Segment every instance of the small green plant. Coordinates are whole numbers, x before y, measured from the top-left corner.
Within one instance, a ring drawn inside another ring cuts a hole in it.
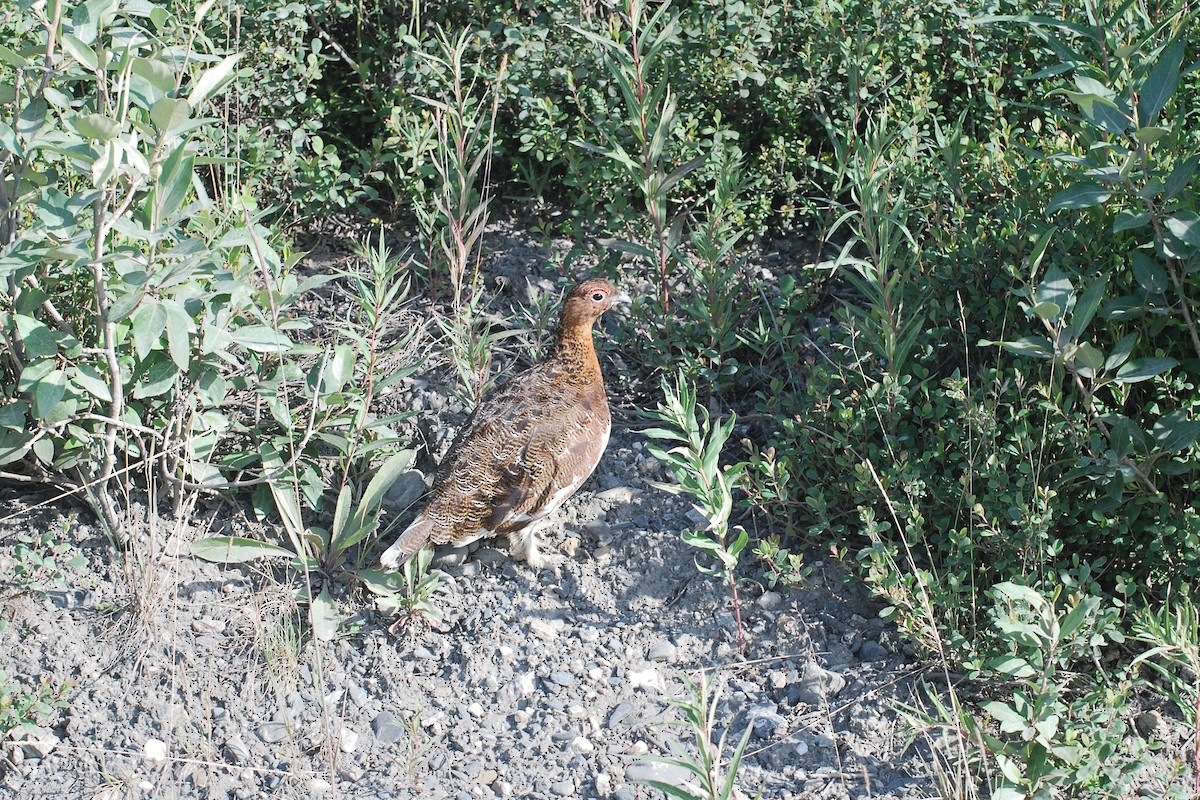
[[[59,709],[69,707],[65,697],[71,686],[70,681],[55,685],[44,675],[39,681],[36,687],[28,687],[11,679],[4,670],[0,669],[0,742],[12,731],[27,726],[43,725]]]
[[[770,536],[759,541],[752,552],[759,560],[766,570],[766,580],[770,588],[782,587],[791,588],[802,586],[812,572],[812,566],[805,564],[801,553],[793,552],[780,546],[779,536]]]
[[[1119,610],[1098,595],[1086,593],[1048,597],[1032,588],[1005,581],[992,588],[992,633],[996,635],[999,653],[976,665],[978,675],[1011,680],[1011,693],[981,705],[999,728],[998,734],[980,726],[972,726],[996,764],[991,796],[1000,800],[1023,798],[1051,798],[1067,787],[1090,798],[1125,797],[1138,773],[1147,766],[1147,749],[1138,737],[1127,737],[1128,726],[1121,716],[1130,688],[1127,681],[1110,684],[1100,669],[1091,681],[1071,669],[1080,661],[1097,663],[1100,651],[1108,642],[1124,640],[1116,624]],[[1079,573],[1086,585],[1088,569]]]
[[[740,526],[730,527],[729,520],[733,507],[732,493],[745,467],[740,463],[722,468],[720,464],[721,453],[736,423],[736,415],[732,414],[723,422],[713,422],[707,409],[697,405],[695,385],[682,376],[677,376],[673,383],[664,378],[660,384],[664,399],[654,411],[645,412],[648,417],[667,426],[645,429],[642,434],[654,440],[680,443],[669,450],[650,444],[648,451],[667,466],[675,484],[656,484],[666,492],[686,494],[696,502],[696,508],[709,523],[705,529],[686,531],[681,535],[684,542],[706,553],[717,561],[716,567],[696,562],[700,572],[720,577],[729,586],[740,652],[746,653],[736,574],[739,558],[749,541],[749,533]]]
[[[677,37],[678,21],[670,3],[662,3],[647,20],[645,0],[627,0],[617,23],[604,36],[577,26],[571,28],[599,49],[609,75],[619,89],[624,106],[619,125],[599,129],[605,144],[601,146],[578,140],[573,144],[611,160],[630,178],[640,192],[651,227],[649,247],[636,243],[640,235],[608,242],[616,249],[640,257],[653,265],[657,272],[660,304],[668,312],[670,307],[669,281],[672,251],[679,242],[682,217],[672,216],[669,208],[671,192],[682,179],[704,162],[705,156],[699,156],[677,167],[670,166],[668,150],[676,122],[676,100],[668,83],[664,79],[660,62],[666,60],[666,49]]]
[[[403,564],[401,571],[397,573],[390,573],[377,570],[364,570],[359,573],[368,589],[377,595],[376,606],[386,614],[399,614],[398,618],[390,628],[391,632],[420,623],[433,627],[440,625],[443,615],[441,603],[449,589],[438,572],[429,570],[435,552],[430,548],[424,548]]]
[[[729,729],[728,725],[719,737],[714,734],[718,723],[718,708],[721,692],[712,674],[702,673],[698,681],[682,676],[686,691],[685,696],[671,698],[671,702],[683,715],[683,719],[675,724],[687,727],[693,735],[695,755],[668,757],[651,757],[647,759],[683,768],[695,776],[695,781],[682,785],[672,784],[657,780],[645,780],[646,784],[677,800],[732,800],[736,795],[738,773],[754,724],[748,724],[745,731],[725,760]]]
[[[82,554],[77,553],[67,538],[75,517],[66,517],[61,521],[59,531],[49,530],[41,532],[24,532],[16,534],[17,542],[13,550],[12,583],[22,590],[41,595],[51,589],[62,589],[66,587],[64,570],[78,568],[87,563]]]
[[[1192,796],[1200,796],[1200,616],[1190,592],[1186,588],[1167,599],[1159,608],[1145,608],[1137,614],[1133,626],[1133,634],[1138,640],[1151,645],[1151,649],[1139,655],[1132,664],[1135,668],[1143,664],[1151,668],[1160,678],[1155,685],[1179,710],[1185,722],[1192,728],[1191,747]]]

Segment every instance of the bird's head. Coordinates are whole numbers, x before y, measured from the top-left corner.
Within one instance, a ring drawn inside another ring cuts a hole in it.
[[[562,327],[572,327],[578,325],[589,326],[615,303],[630,302],[628,294],[619,290],[614,284],[604,278],[594,278],[582,282],[573,288],[564,302],[562,314]]]

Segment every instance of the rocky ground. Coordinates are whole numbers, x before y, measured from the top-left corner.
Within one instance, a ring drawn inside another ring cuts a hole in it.
[[[810,553],[811,577],[802,590],[768,591],[749,574],[742,586],[747,646],[739,656],[727,588],[699,572],[679,532],[693,525],[687,503],[650,485],[666,476],[628,424],[618,428],[598,472],[568,505],[547,539],[563,563],[538,573],[489,546],[438,555],[445,588],[436,601],[444,616],[435,627],[418,623],[389,634],[392,620],[374,609],[369,597],[340,585],[335,592],[348,621],[334,642],[314,642],[295,597],[305,581],[276,562],[230,568],[191,557],[190,542],[212,534],[252,535],[278,542],[279,528],[253,523],[240,505],[208,499],[178,519],[139,500],[131,506],[128,552],[115,551],[85,514],[51,495],[0,489],[0,575],[6,580],[30,559],[20,540],[53,529],[86,563],[62,569],[65,586],[27,592],[11,581],[2,587],[0,666],[17,697],[39,684],[63,688],[60,706],[1,746],[0,798],[408,798],[659,798],[644,779],[684,784],[686,771],[644,757],[696,753],[672,699],[687,696],[683,680],[713,679],[715,736],[728,732],[730,744],[753,727],[738,783],[742,795],[769,798],[927,798],[935,795],[923,749],[907,747],[895,702],[909,702],[923,668],[908,657],[895,631],[877,619],[878,608],[835,562]],[[522,274],[556,288],[547,251],[509,230],[489,241],[495,285],[511,287]],[[463,415],[436,381],[410,381],[391,401],[421,409],[429,439],[443,447]]]

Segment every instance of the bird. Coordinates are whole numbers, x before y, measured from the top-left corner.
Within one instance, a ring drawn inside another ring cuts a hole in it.
[[[518,374],[479,403],[440,464],[423,509],[379,559],[385,570],[396,571],[426,545],[466,546],[479,539],[506,535],[511,555],[540,570],[555,561],[538,550],[537,533],[552,521],[549,517],[580,488],[598,464],[610,437],[611,419],[603,378],[592,338],[594,323],[616,303],[630,303],[630,297],[605,278],[590,278],[579,283],[565,296],[553,345],[543,361]]]

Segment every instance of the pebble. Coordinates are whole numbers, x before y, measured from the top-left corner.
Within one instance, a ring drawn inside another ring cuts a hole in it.
[[[585,754],[593,752],[595,748],[594,744],[588,739],[582,736],[578,736],[571,740],[570,745],[571,749],[578,753]]]
[[[556,795],[562,797],[571,797],[575,796],[575,785],[572,780],[568,779],[556,782],[551,785],[551,791]]]
[[[49,755],[59,744],[59,740],[52,730],[42,727],[30,727],[25,730],[22,738],[17,742],[18,748],[13,749],[25,758],[34,759],[42,759]]]
[[[278,722],[268,722],[259,726],[256,732],[260,739],[267,743],[276,743],[281,742],[288,738],[289,733],[288,728],[285,724]]]
[[[550,674],[550,679],[553,683],[565,687],[573,686],[577,681],[573,675],[567,672],[559,671],[555,671]]]
[[[829,699],[838,695],[846,687],[846,679],[837,673],[824,669],[814,662],[808,662],[800,669],[800,676],[795,688],[798,700],[810,706],[819,707],[826,703]]]
[[[162,741],[156,738],[151,738],[146,740],[143,746],[143,757],[151,763],[160,764],[166,761],[167,757],[167,745]]]
[[[360,708],[366,706],[369,701],[369,696],[365,689],[353,682],[347,682],[347,691],[352,702]]]
[[[407,727],[402,719],[390,711],[381,711],[371,722],[371,727],[373,734],[378,741],[385,744],[397,743],[407,735]]]
[[[360,735],[352,729],[348,728],[342,728],[339,740],[339,749],[344,753],[348,754],[352,753],[357,749],[360,739]]]
[[[328,793],[332,788],[330,782],[323,778],[319,777],[314,777],[310,779],[308,786],[310,793],[316,795]]]
[[[625,777],[628,782],[638,782],[657,781],[674,786],[680,786],[690,780],[694,776],[691,772],[683,767],[672,764],[647,760],[634,762],[626,768]]]
[[[637,671],[630,671],[628,674],[629,681],[632,687],[637,688],[641,687],[665,692],[666,688],[664,679],[656,668],[652,667],[646,669]]]
[[[672,662],[676,660],[677,654],[677,649],[675,645],[669,641],[660,641],[652,646],[647,653],[647,659],[651,661],[668,662]]]
[[[217,620],[210,618],[202,618],[192,621],[191,626],[193,632],[200,636],[214,636],[223,633],[226,628],[226,622],[223,620]]]
[[[783,597],[780,593],[772,591],[766,591],[757,599],[757,605],[762,608],[769,610],[777,608],[783,603]]]
[[[226,760],[235,764],[241,764],[247,762],[250,757],[250,751],[240,734],[236,734],[226,740],[222,748],[223,754]]]
[[[870,640],[864,640],[858,653],[859,658],[865,662],[875,662],[888,660],[891,654],[880,643]]]

